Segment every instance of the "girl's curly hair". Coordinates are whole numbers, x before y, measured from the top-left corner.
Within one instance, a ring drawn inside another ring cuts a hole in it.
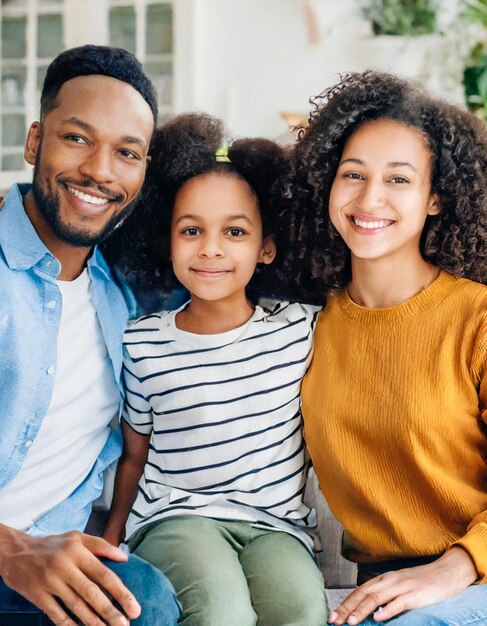
[[[299,138],[292,156],[289,173],[284,183],[284,193],[288,200],[281,217],[289,229],[288,236],[292,243],[290,252],[285,261],[288,275],[293,277],[295,297],[322,304],[329,289],[344,288],[351,278],[350,252],[329,219],[328,204],[331,188],[345,143],[355,130],[365,122],[384,118],[393,120],[417,129],[424,136],[431,152],[431,192],[438,194],[441,213],[427,218],[421,241],[421,252],[428,261],[456,275],[487,284],[487,130],[484,124],[468,112],[429,96],[417,85],[385,73],[367,71],[343,75],[339,83],[310,100],[315,109],[310,114],[308,127],[300,129]]]
[[[279,258],[279,234],[277,226],[279,181],[288,159],[284,148],[267,139],[241,139],[233,141],[228,147],[228,162],[218,161],[214,153],[226,143],[223,121],[202,113],[181,114],[158,128],[155,132],[149,154],[151,158],[137,208],[126,220],[122,228],[108,239],[104,245],[104,252],[111,264],[117,266],[135,287],[144,290],[155,288],[168,292],[179,286],[170,264],[170,228],[172,211],[177,193],[189,179],[213,173],[221,175],[237,177],[246,181],[256,197],[263,225],[263,236],[273,235],[276,239]],[[273,269],[276,260],[269,266],[259,267],[249,286],[251,297],[257,298],[262,295],[276,296],[282,291],[278,277],[283,274]]]

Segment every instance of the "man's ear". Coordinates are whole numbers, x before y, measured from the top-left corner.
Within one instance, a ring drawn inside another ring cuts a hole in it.
[[[261,251],[258,260],[259,263],[268,264],[272,263],[276,256],[277,251],[275,242],[274,237],[271,235],[264,238]]]
[[[438,194],[434,193],[435,194],[431,194],[428,203],[428,209],[427,214],[431,216],[433,216],[437,215],[441,212],[442,208],[440,202]]]
[[[41,140],[42,130],[41,123],[38,121],[34,121],[31,125],[28,131],[25,142],[24,147],[24,158],[30,165],[34,165],[36,160],[36,156],[40,145]]]

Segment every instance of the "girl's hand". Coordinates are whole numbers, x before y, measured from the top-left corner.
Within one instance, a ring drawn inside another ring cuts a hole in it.
[[[360,623],[372,613],[374,619],[381,622],[392,618],[405,611],[430,605],[454,597],[475,581],[479,577],[474,564],[468,553],[460,547],[452,547],[440,558],[429,564],[401,570],[389,572],[371,579],[353,591],[328,618],[328,623],[337,625],[348,624],[352,626]]]

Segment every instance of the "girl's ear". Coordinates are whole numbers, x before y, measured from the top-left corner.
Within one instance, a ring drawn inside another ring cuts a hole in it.
[[[436,194],[431,194],[429,199],[428,202],[428,209],[427,214],[432,216],[437,215],[441,212],[442,208],[441,207],[439,198],[438,194],[434,193]]]
[[[28,131],[24,147],[24,160],[31,165],[35,164],[37,152],[40,144],[41,138],[41,123],[38,121],[32,123]]]
[[[268,264],[272,263],[276,256],[277,251],[275,241],[273,236],[271,235],[264,238],[261,251],[258,260],[259,263]]]

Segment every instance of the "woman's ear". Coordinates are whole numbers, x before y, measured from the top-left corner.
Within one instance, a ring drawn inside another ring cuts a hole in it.
[[[271,235],[264,238],[261,251],[258,260],[259,263],[268,264],[272,263],[276,256],[277,251],[275,241],[273,236]]]
[[[37,153],[40,145],[41,139],[42,130],[41,126],[41,122],[35,120],[31,125],[28,131],[25,142],[24,147],[24,157],[25,161],[31,165],[35,165]]]
[[[437,215],[442,212],[440,211],[442,210],[438,194],[435,193],[430,195],[430,197],[428,201],[428,209],[427,214],[431,216]]]

